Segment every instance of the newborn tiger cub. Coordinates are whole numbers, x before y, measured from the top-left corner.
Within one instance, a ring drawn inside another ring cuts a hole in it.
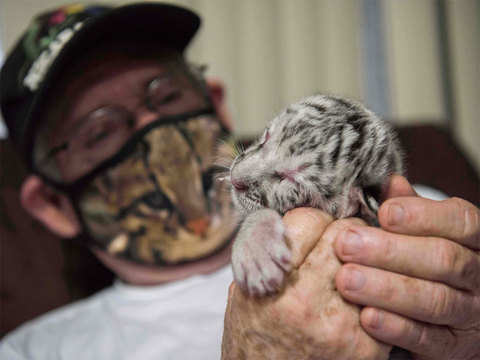
[[[235,158],[230,168],[233,203],[244,218],[233,246],[232,255],[232,264],[235,281],[244,291],[254,296],[262,296],[277,292],[283,283],[285,275],[291,270],[291,252],[285,240],[282,217],[288,210],[298,207],[313,207],[325,211],[336,218],[358,216],[371,225],[377,225],[377,214],[382,186],[392,173],[403,174],[402,151],[393,128],[358,102],[334,96],[314,95],[289,106],[269,123],[260,139]]]

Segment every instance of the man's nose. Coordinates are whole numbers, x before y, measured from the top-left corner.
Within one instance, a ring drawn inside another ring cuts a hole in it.
[[[144,127],[154,121],[159,117],[159,114],[155,112],[150,111],[149,109],[145,108],[142,107],[141,109],[137,109],[137,111],[135,111],[135,130],[138,130]]]

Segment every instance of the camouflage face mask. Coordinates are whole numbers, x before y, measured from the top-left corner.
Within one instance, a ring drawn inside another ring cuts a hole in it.
[[[208,256],[223,248],[229,243],[236,226],[229,193],[224,184],[213,181],[215,170],[214,163],[222,149],[222,140],[227,134],[212,110],[207,109],[183,114],[163,117],[143,128],[125,143],[116,154],[102,163],[92,171],[70,185],[55,184],[69,194],[78,216],[91,244],[115,255],[144,264],[172,265],[197,260]]]

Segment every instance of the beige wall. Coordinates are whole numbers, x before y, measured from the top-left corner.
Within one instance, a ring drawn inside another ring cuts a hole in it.
[[[362,0],[178,0],[169,2],[191,7],[199,12],[204,19],[204,25],[189,50],[189,57],[197,62],[210,64],[209,74],[222,78],[228,87],[228,101],[235,119],[237,132],[240,136],[258,133],[264,125],[281,107],[303,96],[316,92],[338,93],[362,100],[364,96],[361,28],[362,18]],[[390,89],[391,116],[403,124],[419,120],[445,124],[437,27],[435,10],[436,0],[383,0],[383,9]],[[455,134],[480,170],[480,123],[477,119],[480,88],[480,0],[449,0],[447,4],[451,50],[453,83],[455,96],[456,121]],[[0,0],[0,35],[4,48],[9,48],[32,15],[42,9],[57,5],[59,0]],[[128,1],[116,1],[119,5]]]
[[[439,53],[436,26],[435,0],[386,0],[384,8],[384,12],[387,35],[386,40],[389,59],[388,66],[390,75],[392,95],[392,117],[400,123],[408,123],[420,119],[428,119],[432,121],[441,123],[445,117],[442,104],[442,88],[440,74],[440,64],[437,59]]]
[[[457,123],[455,129],[458,138],[477,165],[477,170],[480,170],[480,1],[476,0],[465,0],[461,1],[449,0],[449,24],[451,31],[451,37],[453,81],[453,85],[456,96],[456,119]]]

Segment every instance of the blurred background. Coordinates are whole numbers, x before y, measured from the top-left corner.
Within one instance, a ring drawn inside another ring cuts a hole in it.
[[[202,16],[204,23],[188,52],[190,60],[210,65],[208,74],[221,78],[227,84],[229,105],[234,117],[238,137],[248,137],[259,133],[267,121],[286,105],[304,96],[317,92],[341,94],[363,101],[380,115],[401,125],[421,122],[442,125],[450,132],[478,170],[480,169],[480,122],[478,118],[480,86],[480,0],[474,0],[199,0],[168,1],[191,8]],[[0,51],[7,52],[33,15],[47,8],[55,7],[63,2],[56,0],[0,0]],[[109,1],[109,3],[124,4],[128,1]]]
[[[227,88],[227,100],[234,118],[238,137],[247,139],[260,133],[265,125],[280,109],[304,96],[319,92],[345,95],[365,102],[372,110],[398,125],[401,140],[407,151],[408,178],[413,182],[427,184],[452,196],[459,196],[480,206],[480,120],[480,0],[181,0],[169,2],[192,8],[205,20],[202,27],[187,52],[191,61],[209,65],[208,75],[223,79]],[[0,139],[0,337],[20,324],[47,311],[91,294],[112,282],[113,277],[84,246],[57,238],[26,214],[19,204],[19,189],[27,172],[7,140]],[[0,0],[0,63],[35,13],[64,4],[60,0]],[[0,138],[5,138],[7,134],[0,121]],[[128,1],[112,1],[120,6]]]

